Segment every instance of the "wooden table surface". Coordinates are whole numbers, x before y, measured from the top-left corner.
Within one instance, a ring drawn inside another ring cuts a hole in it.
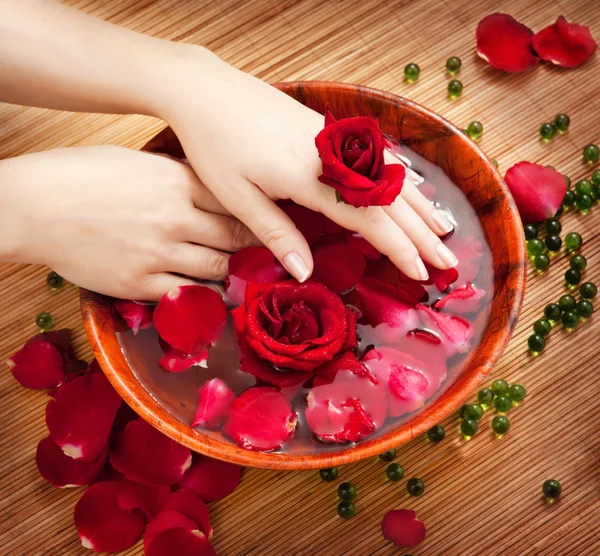
[[[336,516],[336,485],[323,483],[315,472],[282,473],[245,469],[241,486],[232,496],[211,506],[217,551],[224,555],[364,555],[403,554],[382,538],[379,521],[388,509],[413,508],[429,530],[425,542],[409,552],[415,555],[524,554],[600,554],[600,409],[598,315],[569,334],[556,328],[543,354],[532,359],[525,346],[533,321],[540,317],[544,305],[566,292],[562,276],[569,263],[563,252],[552,259],[551,269],[539,277],[532,269],[518,330],[492,376],[523,383],[529,392],[525,403],[511,412],[512,430],[499,441],[490,432],[487,414],[478,435],[468,442],[458,439],[456,417],[445,422],[448,437],[437,446],[418,440],[400,448],[398,458],[408,477],[421,476],[427,487],[422,498],[407,500],[404,485],[385,482],[385,464],[374,459],[340,469],[340,480],[351,480],[358,487],[357,516],[347,522]],[[234,65],[270,82],[301,79],[337,80],[368,85],[400,94],[430,107],[463,128],[474,118],[484,123],[483,148],[499,162],[502,172],[521,159],[552,165],[575,181],[591,173],[580,161],[583,145],[600,141],[600,55],[577,70],[563,71],[545,64],[523,75],[505,75],[491,69],[475,56],[475,28],[480,19],[494,10],[506,11],[538,31],[560,15],[589,26],[600,40],[600,13],[597,0],[383,0],[379,1],[261,0],[77,0],[70,4],[117,24],[173,40],[204,44]],[[85,554],[73,527],[72,509],[82,489],[56,490],[39,477],[34,461],[36,442],[46,434],[44,420],[45,393],[22,390],[6,369],[0,376],[0,555],[9,556]],[[162,122],[139,116],[124,117],[67,113],[0,105],[0,158],[56,147],[111,143],[137,148],[161,128]],[[34,316],[43,309],[52,312],[57,327],[72,327],[79,355],[92,357],[82,327],[76,288],[72,284],[54,293],[45,286],[46,267],[0,265],[0,359],[5,360],[36,332]],[[564,232],[577,230],[584,235],[583,254],[589,259],[584,279],[600,281],[600,244],[597,240],[600,208],[585,216],[569,214],[562,218]],[[462,57],[463,97],[453,103],[447,99],[444,63],[451,54]],[[571,115],[570,132],[545,145],[538,140],[538,126],[561,111]],[[541,483],[555,477],[563,484],[563,497],[552,506],[543,501]],[[403,67],[416,61],[422,68],[420,80],[411,86],[403,82]],[[143,554],[141,542],[127,554]]]

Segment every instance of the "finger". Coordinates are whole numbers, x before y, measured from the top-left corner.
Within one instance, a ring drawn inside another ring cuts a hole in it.
[[[183,242],[175,245],[171,250],[167,262],[167,268],[171,272],[183,275],[193,279],[206,280],[223,280],[227,277],[229,256],[228,254],[211,248],[195,244]]]
[[[446,235],[452,231],[454,227],[448,218],[439,210],[411,183],[405,182],[401,192],[401,196],[428,227],[440,236]]]
[[[231,214],[217,199],[207,187],[198,180],[194,185],[192,189],[192,201],[195,207],[200,210],[216,214],[227,216],[231,216]]]
[[[252,245],[262,245],[256,237],[241,221],[230,217],[197,210],[193,210],[185,230],[185,240],[191,243],[194,243],[223,251],[234,252]]]
[[[159,301],[164,294],[177,287],[187,285],[198,285],[198,283],[192,280],[172,274],[166,273],[156,273],[149,276],[146,281],[140,298],[146,301]]]
[[[427,225],[402,197],[398,197],[393,204],[383,208],[386,213],[406,234],[409,239],[417,249],[424,260],[436,267],[441,269],[445,269],[453,267],[457,265],[458,261],[450,249],[443,244],[439,238]]]

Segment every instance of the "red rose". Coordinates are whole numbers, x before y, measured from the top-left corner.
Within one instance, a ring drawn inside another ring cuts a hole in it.
[[[261,358],[268,361],[277,367],[302,371],[311,371],[322,364],[331,360],[341,351],[356,346],[354,314],[344,306],[340,298],[333,294],[322,284],[311,282],[304,284],[293,282],[282,282],[274,284],[249,285],[246,291],[246,302],[232,312],[243,359],[246,345]]]
[[[384,139],[377,120],[366,117],[345,118],[338,121],[329,112],[325,118],[325,128],[317,135],[315,142],[322,164],[322,175],[318,178],[321,182],[334,188],[345,202],[356,207],[391,205],[401,191],[405,175],[405,167],[401,164],[384,164]]]

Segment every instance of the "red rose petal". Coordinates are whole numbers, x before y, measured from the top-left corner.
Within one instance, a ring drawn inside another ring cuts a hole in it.
[[[590,58],[597,48],[597,44],[591,34],[589,27],[567,22],[564,17],[560,16],[555,23],[543,29],[533,36],[533,48],[542,59],[563,67],[572,68],[577,67]]]
[[[281,206],[282,210],[288,215],[305,238],[308,244],[311,245],[319,238],[324,231],[325,225],[325,218],[322,214],[296,204],[291,203]]]
[[[207,508],[205,504],[199,497],[192,493],[184,490],[173,493],[168,499],[164,507],[165,510],[174,510],[179,512],[194,521],[198,529],[210,539],[213,534],[213,529],[210,523],[210,516]],[[222,480],[218,473],[213,479],[218,480]]]
[[[155,327],[160,336],[173,348],[188,354],[194,354],[199,352],[217,341],[220,337],[226,325],[227,311],[225,304],[219,294],[207,287],[203,286],[190,285],[176,288],[165,294],[156,307],[153,318]]]
[[[435,285],[440,292],[446,291],[450,285],[458,279],[458,268],[439,269],[426,263],[426,267],[429,275],[429,278],[421,283],[428,285]]]
[[[471,283],[467,283],[466,285],[455,289],[445,296],[434,303],[434,308],[438,310],[444,308],[450,312],[462,314],[476,312],[479,308],[481,299],[485,296],[486,291],[474,288]]]
[[[23,387],[33,389],[42,389],[55,387],[61,384],[65,379],[64,362],[60,351],[50,342],[41,338],[27,344],[6,361],[14,377]]]
[[[479,22],[476,33],[478,55],[490,64],[493,68],[513,73],[525,71],[536,65],[539,60],[532,47],[533,31],[526,26],[520,23],[508,14],[495,13],[486,17]]]
[[[414,511],[406,509],[388,511],[384,517],[381,524],[383,536],[388,540],[393,541],[396,546],[403,547],[411,547],[416,545],[423,541],[426,535],[424,523],[418,520]]]
[[[444,313],[439,313],[424,305],[418,305],[417,310],[425,326],[431,330],[438,332],[442,340],[442,344],[450,356],[455,353],[464,353],[468,351],[470,347],[470,342],[474,334],[474,329],[469,321],[461,317]]]
[[[330,235],[342,234],[346,231],[343,227],[326,217],[324,217],[324,233]]]
[[[116,432],[110,451],[110,463],[130,480],[152,485],[169,485],[177,483],[183,476],[185,471],[191,464],[191,453],[189,449],[169,438],[142,419],[138,419],[129,423],[124,432]]]
[[[108,459],[107,459],[100,473],[94,481],[94,483],[110,481],[121,481],[125,479],[124,475],[113,468]]]
[[[42,339],[50,342],[60,351],[63,358],[64,365],[64,369],[67,374],[72,373],[77,373],[84,371],[88,368],[88,364],[84,361],[77,359],[71,344],[71,330],[66,328],[57,330],[43,332],[34,336],[27,341],[27,344]]]
[[[161,510],[171,495],[171,490],[169,486],[159,486],[149,485],[127,480],[121,480],[120,487],[117,496],[117,503],[121,510],[129,511],[136,510],[141,510],[146,516],[148,520],[153,519]]]
[[[231,405],[235,399],[235,395],[221,379],[217,378],[213,378],[202,385],[198,390],[198,406],[191,427],[199,426],[210,429],[214,429],[220,427],[228,413]]]
[[[74,515],[75,526],[84,547],[99,552],[117,552],[129,548],[141,537],[147,520],[140,510],[125,511],[120,508],[117,502],[118,494],[121,486],[119,482],[111,481],[97,483],[89,487],[84,493],[75,506]]]
[[[311,278],[323,284],[332,292],[338,294],[352,288],[363,276],[366,266],[365,258],[361,251],[356,248],[344,243],[324,245],[317,248],[313,251],[314,269]]]
[[[513,196],[522,219],[524,223],[537,223],[553,216],[561,205],[567,188],[564,176],[555,170],[541,165],[524,161],[514,165],[506,172],[505,181]]]
[[[149,329],[152,324],[152,318],[155,305],[153,304],[145,303],[129,300],[116,300],[114,304],[116,309],[127,325],[136,335],[139,330]]]
[[[376,260],[382,257],[382,254],[374,247],[363,237],[359,234],[354,232],[348,231],[347,234],[347,241],[349,245],[361,251],[364,256],[367,260]]]
[[[57,391],[55,397],[46,405],[46,423],[53,440],[61,447],[65,454],[76,459],[92,460],[98,457],[107,443],[115,416],[121,404],[121,399],[103,374],[93,374],[78,377],[60,387]]]
[[[127,403],[123,401],[116,414],[112,427],[113,431],[124,431],[128,423],[139,418],[139,417],[131,407]]]
[[[149,545],[145,556],[216,556],[216,552],[205,535],[198,531],[190,531],[186,528],[180,527],[165,530],[156,536]]]
[[[298,416],[292,409],[290,403],[283,394],[271,387],[254,387],[245,391],[233,402],[229,416],[224,426],[223,430],[232,440],[245,449],[260,451],[268,451],[278,449],[288,440],[293,437],[297,423]]]
[[[165,509],[158,513],[155,517],[147,526],[144,533],[144,548],[146,556],[149,552],[149,549],[155,538],[163,532],[171,529],[182,528],[188,531],[199,531],[199,527],[194,520],[185,514],[175,509]]]
[[[325,384],[330,384],[334,381],[336,376],[339,371],[349,371],[358,376],[369,376],[369,371],[356,357],[355,353],[348,352],[339,355],[331,361],[321,366],[315,370],[315,377],[312,382],[313,387]]]
[[[164,352],[164,354],[159,361],[160,366],[167,371],[176,373],[183,372],[193,366],[199,366],[207,369],[208,349],[201,349],[198,353],[190,354],[183,353],[182,351],[170,347],[163,339],[159,337],[159,342]]]
[[[239,484],[241,475],[241,467],[234,464],[196,454],[195,453],[192,465],[186,472],[183,478],[179,483],[180,488],[197,496],[205,502],[210,502],[222,499],[232,493]]]
[[[38,443],[36,454],[36,464],[41,476],[55,487],[67,487],[89,485],[96,479],[102,470],[108,454],[108,444],[97,458],[90,461],[76,460],[66,455],[49,435]]]
[[[428,294],[423,285],[419,282],[410,278],[403,273],[385,256],[380,259],[375,261],[369,261],[365,275],[367,277],[375,278],[384,282],[402,291],[401,295],[405,302],[411,305],[415,305],[419,302],[426,302],[428,299]]]

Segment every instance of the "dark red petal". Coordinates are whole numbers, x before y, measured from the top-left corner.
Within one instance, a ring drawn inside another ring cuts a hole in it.
[[[123,431],[126,427],[129,422],[135,420],[139,417],[131,407],[127,403],[123,401],[116,414],[115,418],[113,422],[112,429],[116,431]]]
[[[210,523],[210,516],[207,508],[205,504],[199,497],[192,493],[184,490],[173,493],[167,501],[164,507],[165,510],[174,510],[179,512],[194,521],[198,529],[206,535],[209,540],[213,534],[213,529]],[[217,475],[214,479],[221,480],[221,476]]]
[[[355,353],[347,352],[339,355],[331,361],[319,367],[315,371],[315,377],[313,381],[313,386],[318,386],[324,384],[331,384],[335,379],[339,371],[349,371],[358,376],[368,376],[370,371],[357,359]]]
[[[330,235],[340,234],[346,231],[343,227],[326,217],[325,217],[324,224],[324,233]]]
[[[567,188],[564,176],[556,170],[540,165],[524,161],[514,165],[506,172],[505,181],[513,196],[522,219],[524,223],[537,223],[553,216],[561,205]]]
[[[161,337],[173,348],[188,354],[195,354],[217,341],[220,337],[226,325],[227,311],[225,304],[219,294],[210,288],[203,286],[190,285],[176,288],[165,294],[161,299],[154,312],[154,326]]]
[[[393,541],[396,546],[403,547],[411,547],[416,545],[423,541],[426,535],[424,523],[418,520],[414,511],[405,509],[388,511],[384,517],[381,524],[383,536],[388,540]]]
[[[157,486],[149,485],[122,479],[117,497],[118,506],[124,511],[140,510],[145,514],[148,520],[152,519],[160,512],[171,495],[171,490],[169,486]]]
[[[424,305],[418,305],[417,309],[425,327],[435,332],[438,332],[442,340],[442,344],[450,356],[455,353],[464,353],[468,351],[470,347],[470,343],[474,333],[473,327],[469,321],[461,317],[445,313],[439,313]]]
[[[121,483],[114,481],[96,483],[89,487],[84,493],[75,506],[74,515],[75,526],[84,547],[99,552],[118,552],[126,549],[133,545],[142,535],[146,522],[144,514],[140,510],[125,511],[120,508],[117,502],[117,498]]]
[[[319,238],[324,231],[325,225],[325,218],[321,213],[313,211],[302,206],[293,204],[287,204],[281,207],[284,212],[288,215],[305,238],[308,244],[311,245]],[[250,279],[250,281],[257,281]]]
[[[242,344],[240,344],[240,370],[254,376],[258,379],[270,385],[283,389],[295,388],[303,384],[311,376],[311,372],[299,371],[281,371],[274,368],[273,365],[258,356],[254,351],[247,347],[242,352]]]
[[[367,277],[375,278],[384,282],[398,289],[403,300],[408,304],[415,305],[419,302],[426,302],[428,299],[428,295],[423,285],[419,282],[410,278],[403,273],[386,257],[373,261],[369,261],[365,275]]]
[[[457,268],[452,268],[441,270],[426,263],[426,267],[430,277],[422,283],[429,285],[430,284],[434,284],[439,291],[443,292],[453,283],[458,279],[458,272]]]
[[[239,484],[241,475],[241,467],[234,464],[196,454],[195,453],[191,467],[187,470],[183,478],[179,483],[179,487],[184,491],[191,492],[207,503],[221,499],[227,496],[233,492]]]
[[[129,422],[125,431],[115,433],[110,453],[110,461],[113,466],[130,480],[152,485],[169,485],[177,483],[183,476],[184,472],[191,464],[191,453],[189,449],[166,436],[142,419]]]
[[[50,342],[60,351],[63,358],[65,373],[76,373],[84,371],[88,368],[88,364],[84,361],[77,359],[71,344],[71,330],[67,328],[43,332],[34,336],[27,341],[27,345],[40,339],[46,340]]]
[[[474,288],[469,282],[466,285],[455,289],[445,296],[435,302],[434,307],[439,310],[443,308],[454,313],[462,314],[476,312],[479,308],[481,299],[485,296],[486,291]]]
[[[147,526],[144,533],[144,544],[145,554],[147,555],[150,546],[156,537],[160,535],[164,531],[177,528],[182,528],[188,531],[199,531],[198,526],[194,520],[185,514],[175,509],[165,509],[158,513],[155,517]]]
[[[115,416],[121,404],[121,399],[103,374],[93,374],[78,377],[59,388],[54,399],[49,402],[46,407],[46,423],[53,440],[61,447],[65,454],[76,459],[91,460],[98,457],[107,443]]]
[[[139,330],[149,329],[152,324],[152,318],[155,304],[145,303],[129,300],[116,300],[114,304],[116,309],[133,333],[137,334]]]
[[[223,428],[224,432],[240,446],[246,449],[261,451],[268,451],[278,449],[288,440],[293,437],[298,419],[297,415],[292,409],[290,403],[283,394],[271,387],[254,387],[245,391],[233,402],[229,416]]]
[[[170,372],[178,373],[183,372],[193,366],[199,366],[207,369],[208,351],[206,348],[194,354],[187,354],[172,348],[166,351],[159,361],[160,366]]]
[[[120,481],[125,479],[124,475],[112,467],[108,458],[99,474],[94,481],[94,483],[110,481]]]
[[[577,67],[590,58],[597,48],[597,44],[591,34],[589,27],[567,22],[564,17],[560,16],[555,23],[543,29],[533,36],[533,48],[542,59],[563,67],[572,68]]]
[[[364,256],[367,260],[378,260],[383,255],[364,238],[359,234],[354,232],[348,231],[347,234],[347,240],[348,244],[362,252]]]
[[[53,441],[51,436],[47,436],[38,443],[36,454],[36,464],[42,477],[56,487],[61,487],[81,486],[91,484],[97,477],[100,473],[106,460],[108,452],[108,444],[96,459],[90,461],[78,460],[73,459],[66,455],[58,445]]]
[[[65,375],[63,358],[60,351],[50,342],[41,338],[27,344],[6,361],[14,377],[23,387],[33,389],[42,389],[56,387],[64,381]]]
[[[365,258],[361,251],[356,248],[344,243],[324,245],[315,249],[313,253],[314,267],[312,279],[322,283],[332,292],[338,294],[347,290],[354,286],[363,276],[366,266]]]
[[[217,553],[205,535],[198,531],[190,531],[185,528],[173,528],[168,529],[157,535],[149,546],[146,552],[146,556],[216,556]]]
[[[202,385],[198,390],[198,406],[191,426],[194,427],[198,426],[210,429],[219,428],[228,413],[235,398],[235,394],[231,390],[224,381],[218,378],[213,378]]]
[[[508,14],[495,13],[486,17],[479,22],[476,33],[478,55],[489,63],[493,68],[513,73],[521,72],[531,68],[537,64],[539,60],[532,47],[533,31],[526,26],[520,23]]]

